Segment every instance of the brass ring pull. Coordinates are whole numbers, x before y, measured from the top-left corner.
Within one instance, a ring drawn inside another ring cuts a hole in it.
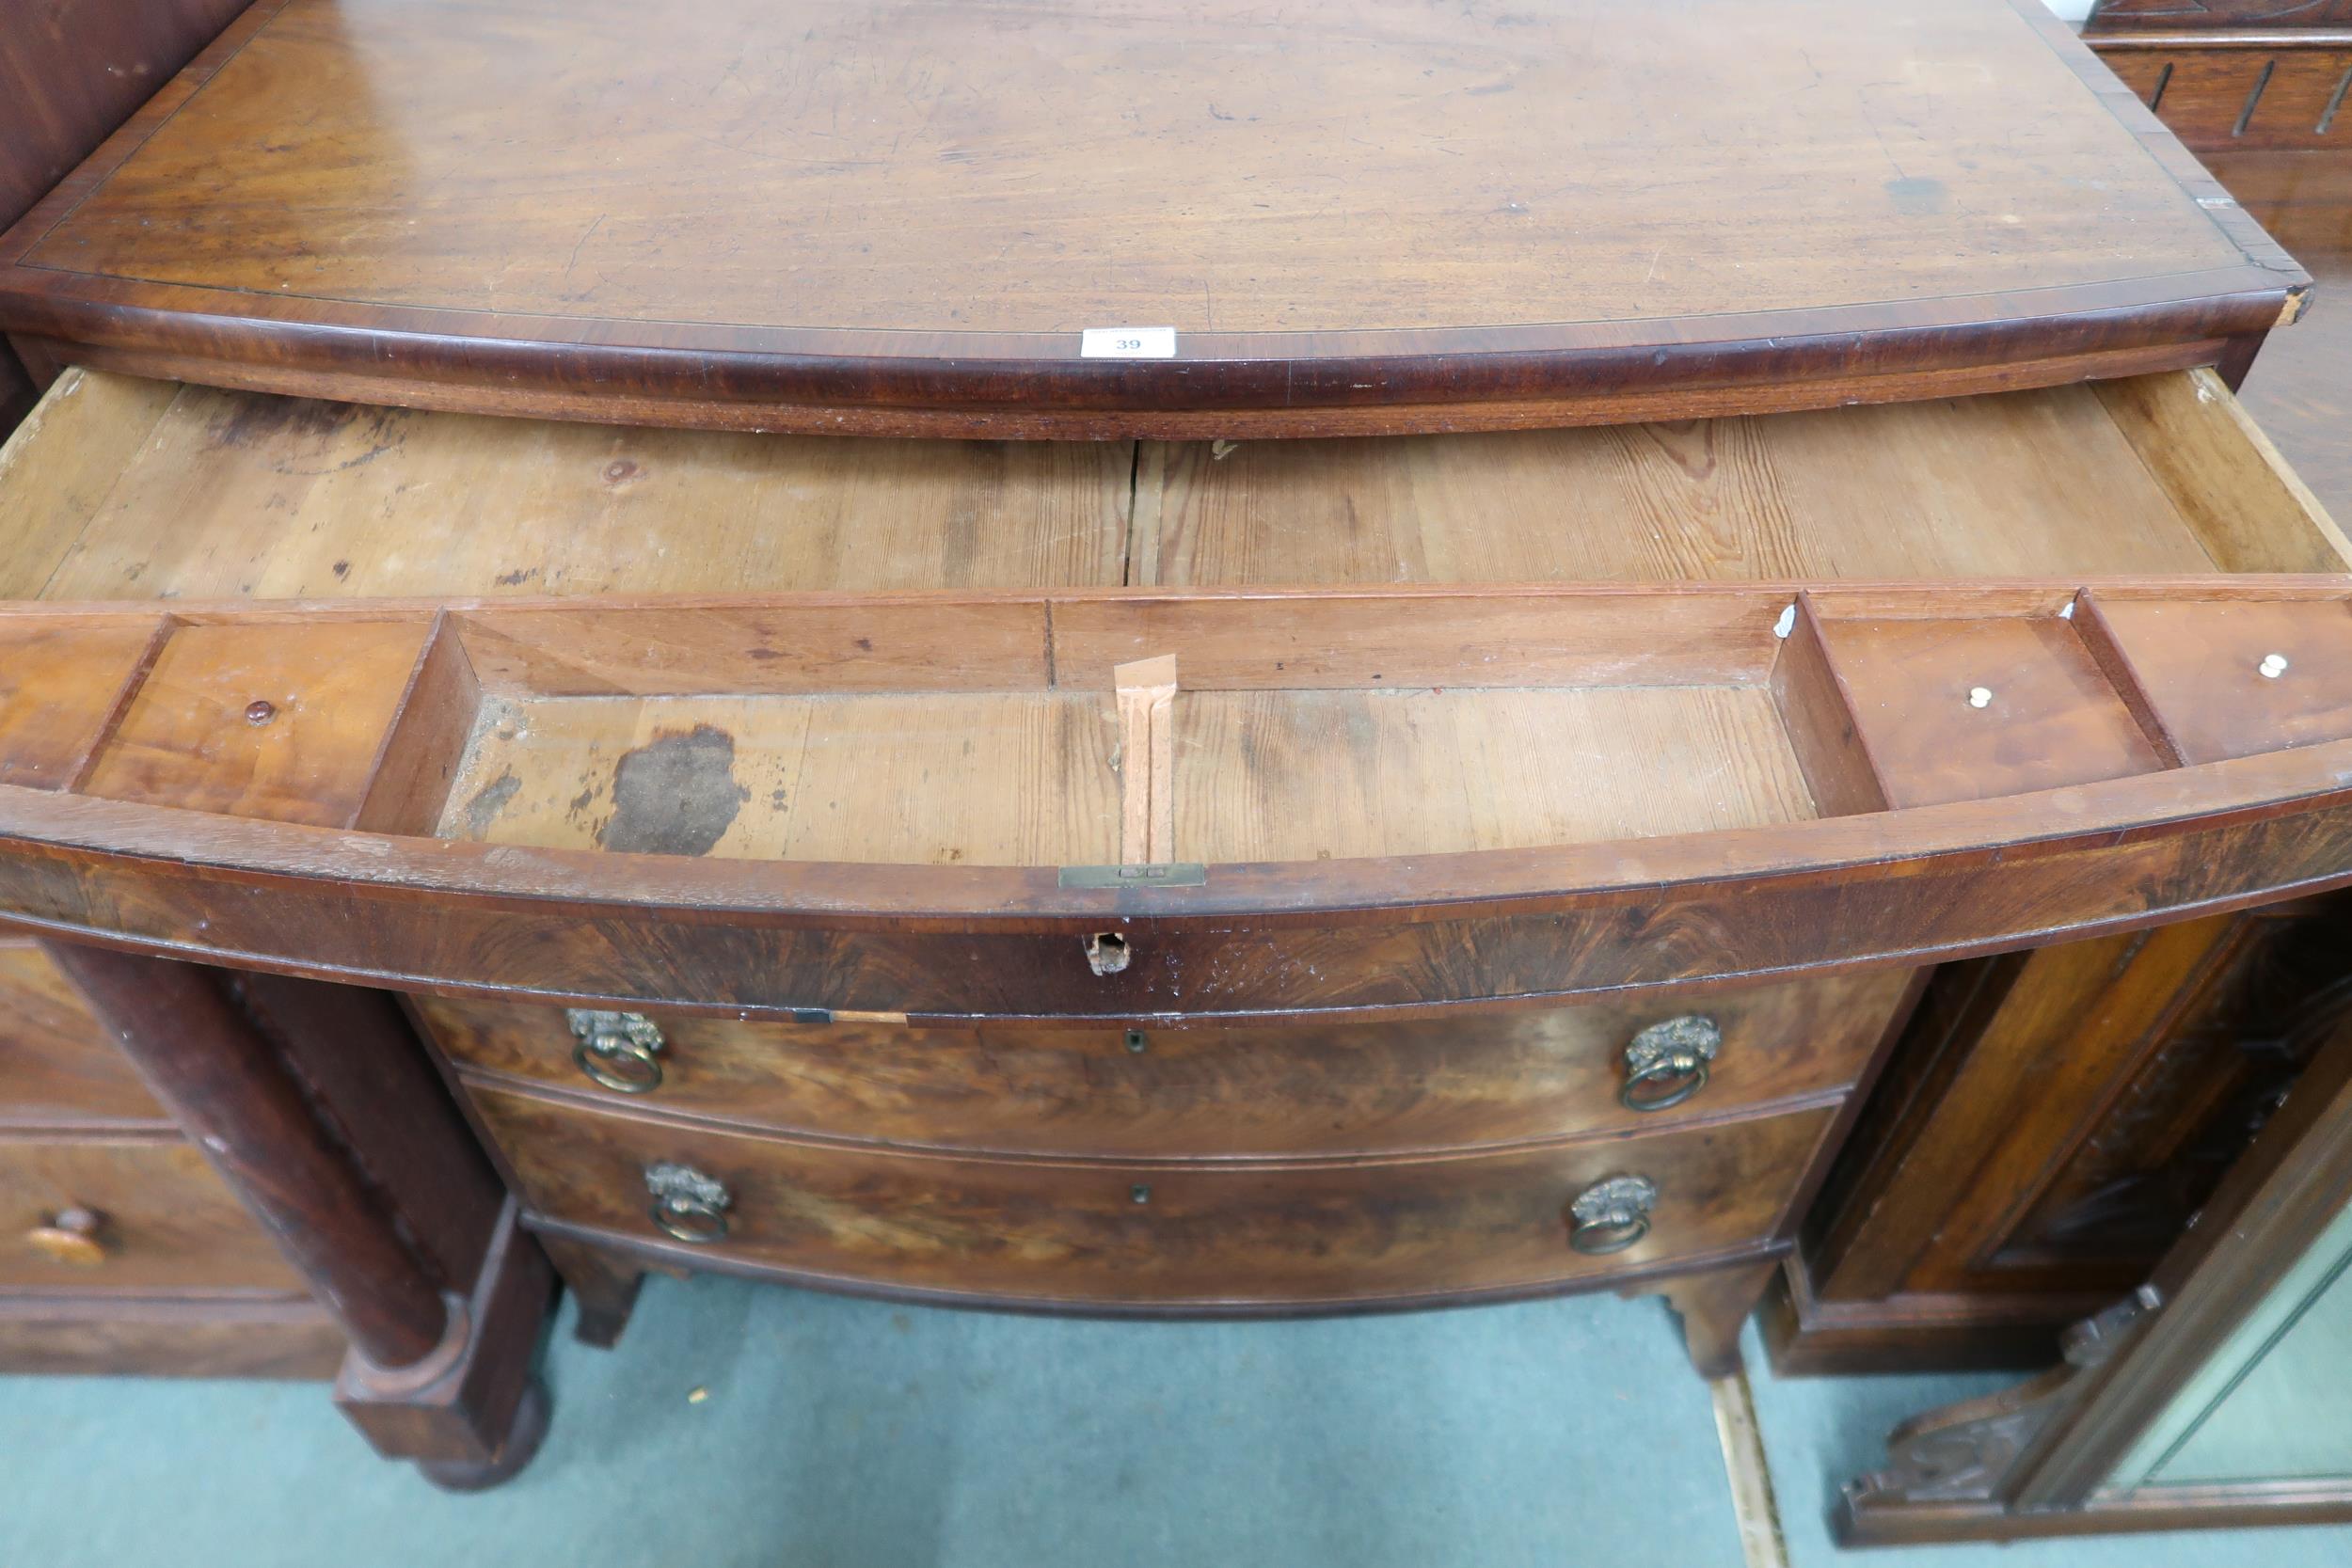
[[[655,1201],[649,1212],[653,1225],[675,1240],[692,1244],[707,1244],[725,1239],[730,1226],[725,1211],[731,1206],[731,1195],[723,1183],[688,1165],[662,1161],[645,1168],[644,1181]]]
[[[1658,1196],[1654,1183],[1638,1175],[1621,1175],[1602,1180],[1579,1195],[1569,1206],[1570,1245],[1574,1251],[1590,1256],[1604,1256],[1628,1250],[1646,1237],[1651,1227],[1651,1212]]]
[[[1619,1089],[1620,1102],[1629,1110],[1646,1113],[1666,1109],[1688,1101],[1708,1085],[1710,1066],[1722,1047],[1722,1032],[1713,1020],[1700,1015],[1684,1015],[1647,1026],[1636,1034],[1624,1049],[1625,1079]]]
[[[565,1019],[578,1042],[573,1053],[573,1062],[586,1077],[602,1087],[624,1094],[646,1094],[660,1088],[664,1077],[659,1055],[666,1043],[659,1028],[642,1014],[589,1009],[566,1009]]]
[[[77,1206],[59,1212],[26,1233],[27,1243],[54,1262],[91,1268],[103,1263],[112,1250],[106,1238],[104,1217],[97,1212]]]

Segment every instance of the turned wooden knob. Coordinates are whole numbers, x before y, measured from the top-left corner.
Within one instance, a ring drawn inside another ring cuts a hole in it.
[[[45,1223],[25,1233],[29,1244],[54,1261],[81,1266],[96,1266],[106,1260],[110,1248],[103,1237],[103,1218],[94,1212],[77,1207],[61,1211]]]

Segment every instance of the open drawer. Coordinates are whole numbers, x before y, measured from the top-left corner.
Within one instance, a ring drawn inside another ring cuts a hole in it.
[[[2352,588],[2341,538],[2211,376],[2198,373],[1933,404],[1536,435],[1206,449],[757,440],[335,407],[70,372],[1,461],[0,912],[34,927],[414,989],[880,1019],[1175,1017],[1525,1001],[1979,953],[2352,882]]]

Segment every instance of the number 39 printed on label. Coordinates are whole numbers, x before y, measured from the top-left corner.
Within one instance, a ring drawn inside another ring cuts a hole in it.
[[[1173,358],[1176,353],[1176,331],[1172,326],[1089,328],[1082,331],[1081,357],[1091,358]]]

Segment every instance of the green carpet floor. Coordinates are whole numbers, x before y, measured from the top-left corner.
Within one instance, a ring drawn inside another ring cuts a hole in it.
[[[1884,1463],[1884,1434],[1899,1421],[1922,1410],[2011,1385],[2018,1379],[2003,1375],[1773,1380],[1769,1376],[1752,1326],[1747,1340],[1756,1403],[1792,1568],[2344,1568],[2352,1563],[2352,1527],[2265,1528],[2256,1530],[2174,1532],[2021,1542],[2012,1544],[1894,1548],[1862,1552],[1840,1551],[1829,1540],[1827,1519],[1838,1483]]]
[[[176,1568],[388,1568],[465,1560],[506,1565],[848,1568],[1738,1568],[1741,1559],[1708,1402],[1658,1303],[1600,1297],[1457,1311],[1307,1323],[1114,1324],[898,1307],[707,1279],[653,1280],[619,1353],[551,1343],[554,1431],[534,1466],[501,1491],[453,1497],[372,1456],[314,1385],[0,1378],[0,1566],[172,1564]],[[1796,1568],[1837,1562],[1819,1522],[1832,1478],[1867,1463],[1886,1422],[1947,1386],[1915,1379],[1777,1384],[1759,1374],[1756,1392]],[[2269,1568],[2352,1562],[2352,1530],[2301,1530],[1902,1555],[1918,1568],[2107,1568],[2261,1560]]]

